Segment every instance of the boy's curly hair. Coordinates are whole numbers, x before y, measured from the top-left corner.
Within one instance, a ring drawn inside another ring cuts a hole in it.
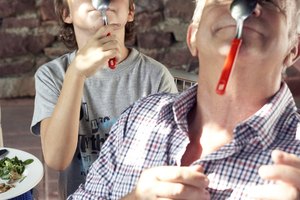
[[[60,32],[59,37],[65,45],[68,48],[72,50],[78,49],[78,47],[75,35],[73,24],[68,24],[64,22],[63,17],[64,15],[68,14],[69,10],[66,0],[54,0],[54,6],[56,15],[57,15],[60,27]],[[132,39],[134,36],[134,21],[130,22],[127,22],[126,26],[125,27],[125,41],[128,40]],[[132,12],[134,9],[134,0],[129,0],[129,8]],[[68,11],[65,14],[64,11]]]

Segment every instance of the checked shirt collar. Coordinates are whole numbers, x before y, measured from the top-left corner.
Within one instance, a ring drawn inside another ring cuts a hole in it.
[[[234,131],[234,138],[232,142],[224,146],[217,151],[195,162],[194,164],[199,164],[199,162],[220,159],[230,156],[243,149],[247,145],[258,145],[263,149],[268,149],[272,144],[278,135],[279,132],[274,129],[281,129],[286,130],[285,123],[285,119],[291,119],[289,115],[295,115],[291,118],[294,119],[294,117],[299,118],[292,95],[287,86],[286,83],[282,83],[280,90],[260,109],[256,113],[246,120],[237,125]],[[188,134],[188,130],[187,115],[195,103],[196,102],[197,88],[197,84],[180,95],[174,102],[172,106],[173,117],[178,128],[183,133]],[[170,112],[170,107],[168,106],[160,111],[160,119],[164,121],[164,117]],[[181,149],[179,155],[177,150],[175,157],[177,161],[181,160],[183,149]],[[186,142],[184,146],[188,145],[187,135],[182,135],[181,139]],[[275,127],[274,124],[278,124]],[[291,137],[295,137],[293,134]]]

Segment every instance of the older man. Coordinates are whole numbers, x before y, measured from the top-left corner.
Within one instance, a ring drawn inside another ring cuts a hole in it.
[[[244,199],[248,198],[267,199],[299,199],[300,178],[300,119],[291,93],[281,75],[283,70],[294,63],[299,55],[299,34],[296,30],[299,23],[299,0],[259,0],[251,16],[245,21],[242,38],[243,42],[224,96],[216,94],[215,89],[226,56],[235,33],[235,22],[229,13],[230,0],[197,0],[193,21],[188,29],[187,40],[192,55],[197,56],[200,62],[198,84],[180,95],[157,94],[139,101],[125,111],[113,128],[109,138],[103,148],[100,156],[90,169],[85,185],[82,185],[69,199],[155,199]]]

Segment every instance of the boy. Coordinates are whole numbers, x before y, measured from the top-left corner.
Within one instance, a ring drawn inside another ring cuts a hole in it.
[[[124,37],[129,36],[134,18],[134,0],[111,0],[107,14],[110,24],[104,27],[100,12],[94,9],[90,0],[55,0],[55,7],[62,23],[62,38],[67,47],[74,49],[76,51],[64,55],[40,67],[35,75],[36,89],[35,106],[31,129],[34,134],[41,135],[41,140],[44,158],[48,166],[57,170],[61,170],[59,181],[60,197],[64,199],[77,188],[80,183],[84,182],[86,174],[92,162],[96,159],[112,125],[124,109],[139,98],[158,92],[177,92],[175,84],[171,75],[163,65],[135,50],[126,47]],[[113,70],[106,66],[110,58],[117,58],[117,67]]]

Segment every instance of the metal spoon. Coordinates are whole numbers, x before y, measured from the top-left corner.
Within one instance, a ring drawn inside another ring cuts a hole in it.
[[[108,19],[106,13],[107,10],[109,6],[110,2],[110,0],[92,0],[92,3],[93,7],[101,12],[101,14],[103,22],[104,25],[108,25]],[[111,69],[115,69],[116,63],[116,58],[111,58],[113,59],[109,59],[108,64],[108,65]],[[109,33],[106,35],[108,36],[111,34]]]
[[[93,7],[101,12],[101,14],[103,21],[104,25],[107,25],[108,23],[108,19],[106,13],[107,10],[110,3],[110,0],[92,0],[92,3]]]
[[[235,37],[232,42],[230,51],[225,61],[223,69],[218,83],[216,89],[216,93],[222,95],[224,94],[233,65],[236,59],[236,56],[239,50],[242,40],[241,38],[242,34],[243,24],[244,20],[250,16],[253,12],[256,6],[257,2],[257,0],[234,0],[230,6],[231,15],[235,20],[237,23],[237,28]]]

